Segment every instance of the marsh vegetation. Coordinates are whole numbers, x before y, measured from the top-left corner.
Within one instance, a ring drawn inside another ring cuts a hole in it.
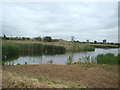
[[[16,56],[22,53],[23,55],[23,53],[27,54],[25,53],[30,54],[30,53],[33,54],[39,54],[37,55],[46,54],[60,54],[65,53],[65,48],[61,46],[49,45],[40,44],[34,43],[26,43],[28,44],[24,43],[26,44],[11,43],[3,43],[2,48],[2,54],[3,60],[10,56]]]
[[[101,54],[96,57],[97,59],[97,63],[100,64],[120,64],[120,55],[114,56],[116,55],[110,53],[108,54],[104,54],[106,55]]]
[[[83,56],[82,58],[78,58],[80,59],[76,62],[74,62],[73,57],[74,56],[69,56],[66,63],[69,65],[72,64],[77,64],[81,63],[82,60],[84,60],[84,63],[90,63],[103,64],[120,64],[120,55],[115,56],[114,54],[110,53],[106,54],[100,54],[95,57],[87,56]]]
[[[118,56],[110,54],[108,52],[110,53],[109,49],[96,49],[88,44],[82,44],[74,42],[57,41],[53,43],[54,42],[43,42],[25,41],[27,40],[22,41],[6,40],[8,41],[3,41],[2,48],[2,63],[6,65],[27,64],[25,63],[30,64],[30,61],[31,63],[31,64],[37,61],[37,59],[39,60],[37,64],[41,64],[47,62],[45,63],[62,64],[67,64],[69,65],[75,63],[99,63],[99,64],[103,62],[103,64],[108,63],[114,63],[114,64],[118,62]],[[14,62],[14,60],[18,60],[17,59],[21,60],[26,59],[26,60],[22,61],[23,62],[22,64],[19,60],[18,63]],[[30,58],[25,58],[23,57],[28,57],[26,56],[30,56],[32,57]],[[94,56],[94,52],[99,54]],[[75,57],[75,53],[80,53],[76,56]],[[114,48],[112,52],[115,52],[116,52]],[[31,62],[31,59],[32,58],[35,59]],[[72,53],[67,55],[68,52],[70,52]],[[99,51],[95,52],[97,51],[95,50],[101,50]],[[104,54],[109,54],[105,56]],[[6,62],[10,62],[11,63],[6,63]],[[39,58],[35,58],[35,57],[39,57]],[[53,57],[56,56],[56,58]],[[21,59],[18,58],[21,57]],[[28,59],[30,60],[27,61],[27,60]],[[85,53],[86,51],[86,55]],[[104,53],[105,51],[106,53]],[[99,53],[100,52],[102,53]],[[13,63],[12,61],[13,60]]]

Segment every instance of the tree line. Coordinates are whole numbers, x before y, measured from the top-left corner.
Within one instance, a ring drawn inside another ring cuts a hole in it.
[[[28,37],[9,37],[5,35],[1,37],[0,38],[2,38],[4,40],[33,40],[47,42],[55,42],[63,40],[62,41],[64,40],[62,39],[52,39],[52,37],[50,36],[46,36],[42,38],[43,37],[36,37],[32,38]],[[71,42],[78,43],[83,43],[96,44],[105,44],[102,42],[97,42],[96,40],[92,42],[87,42],[89,41],[83,42],[77,40],[76,41],[74,36],[71,36]],[[106,44],[116,45],[120,45],[120,43],[107,42]]]
[[[39,41],[50,42],[54,42],[62,40],[60,39],[52,39],[52,37],[50,36],[46,36],[42,38],[43,37],[36,37],[32,38],[28,37],[8,37],[5,35],[2,37],[0,37],[4,40],[34,40]]]

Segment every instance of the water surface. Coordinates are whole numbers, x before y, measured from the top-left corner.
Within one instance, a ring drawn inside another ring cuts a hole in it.
[[[69,56],[73,56],[74,62],[80,61],[81,62],[86,62],[88,61],[83,58],[86,56],[90,56],[90,62],[92,62],[97,63],[95,57],[100,54],[104,54],[111,53],[115,55],[118,55],[118,50],[120,50],[120,49],[106,49],[96,48],[95,51],[85,51],[73,53],[71,52],[67,52],[64,54],[49,55],[32,56],[19,56],[18,58],[11,61],[6,62],[5,64],[15,65],[20,64],[26,64],[24,63],[29,64],[46,64],[50,63],[55,64],[64,64],[62,65],[66,64],[66,61]]]

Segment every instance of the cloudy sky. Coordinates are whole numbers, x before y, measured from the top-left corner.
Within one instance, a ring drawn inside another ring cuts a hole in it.
[[[40,2],[36,2],[38,3],[32,2],[18,2],[14,3],[12,2],[10,3],[1,3],[2,9],[1,7],[2,14],[0,14],[0,15],[2,22],[2,34],[4,34],[7,36],[19,36],[17,37],[25,36],[34,37],[39,36],[43,37],[46,36],[50,36],[53,38],[57,38],[66,40],[70,40],[72,35],[73,36],[74,36],[76,41],[77,40],[82,41],[86,41],[87,39],[91,41],[98,40],[96,41],[101,41],[106,38],[108,42],[118,42],[118,3],[116,2],[81,2],[75,3],[71,2],[64,3],[66,2],[61,3],[53,2],[46,2],[48,3]]]

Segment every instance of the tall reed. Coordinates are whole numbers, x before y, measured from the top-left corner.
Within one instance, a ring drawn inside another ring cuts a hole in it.
[[[35,54],[39,55],[44,54],[60,54],[65,53],[66,49],[64,47],[51,45],[47,45],[35,43],[26,43],[22,44],[12,43],[3,43],[2,46],[2,60],[6,59],[8,57],[16,56],[20,54],[33,54],[31,55]]]
[[[2,47],[2,59],[4,59],[8,58],[12,56],[17,56],[19,54],[19,50],[20,48],[17,44],[7,43],[8,44],[3,44]]]
[[[72,64],[74,60],[73,57],[73,55],[72,55],[68,57],[66,63],[68,65]]]
[[[26,53],[26,52],[30,53],[28,52],[34,53],[47,54],[60,54],[65,53],[65,48],[60,46],[49,45],[39,44],[36,43],[32,44],[19,44],[20,48],[20,52]]]

